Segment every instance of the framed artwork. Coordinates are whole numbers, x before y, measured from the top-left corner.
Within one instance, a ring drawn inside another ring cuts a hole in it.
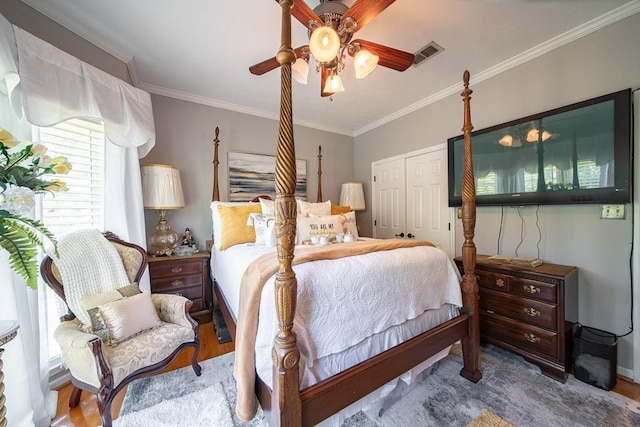
[[[276,195],[275,186],[275,171],[276,157],[269,155],[228,152],[228,166],[229,174],[228,178],[229,186],[229,201],[250,201],[255,197],[261,195],[270,195],[274,200]],[[307,193],[306,160],[296,160],[296,172],[297,176],[295,197],[306,201]]]

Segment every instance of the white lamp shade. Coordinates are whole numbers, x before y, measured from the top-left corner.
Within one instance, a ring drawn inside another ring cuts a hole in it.
[[[179,170],[173,166],[160,164],[148,164],[141,167],[143,198],[144,209],[154,209],[165,210],[182,208],[185,206]]]
[[[307,80],[309,68],[308,62],[302,58],[298,58],[292,66],[292,76],[298,83],[307,85]]]
[[[324,89],[323,93],[333,93],[342,92],[345,90],[340,77],[336,74],[332,74],[326,80]]]
[[[315,59],[319,62],[328,62],[333,60],[337,55],[340,48],[340,38],[335,30],[331,27],[326,26],[322,26],[315,29],[310,36],[309,44],[309,48]]]
[[[366,206],[365,205],[365,201],[362,183],[358,182],[347,182],[342,184],[341,188],[340,199],[340,206],[349,206],[353,210],[364,210]]]
[[[356,54],[354,58],[354,62],[355,74],[357,79],[361,79],[365,77],[376,68],[379,60],[379,56],[373,54],[367,50],[361,49]]]

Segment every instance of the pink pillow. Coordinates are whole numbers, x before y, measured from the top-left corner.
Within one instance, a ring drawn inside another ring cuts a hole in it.
[[[109,331],[109,339],[107,343],[110,345],[115,345],[131,337],[149,329],[159,326],[163,323],[158,316],[149,291],[143,291],[142,293],[107,303],[99,306],[99,311],[102,318]]]

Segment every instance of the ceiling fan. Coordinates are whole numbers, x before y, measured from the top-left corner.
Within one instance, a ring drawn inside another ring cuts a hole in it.
[[[297,59],[292,70],[295,79],[306,84],[309,57],[313,56],[318,63],[316,68],[321,76],[321,96],[329,96],[344,90],[338,73],[344,69],[344,60],[347,54],[354,57],[354,66],[357,78],[363,78],[378,65],[404,72],[413,63],[414,54],[402,51],[366,40],[358,39],[352,40],[353,34],[361,29],[376,16],[396,0],[357,0],[349,7],[339,0],[321,0],[320,4],[313,10],[302,0],[295,0],[291,11],[292,15],[309,30],[309,44],[298,47],[294,50]],[[261,75],[281,66],[274,57],[249,67],[251,74]]]

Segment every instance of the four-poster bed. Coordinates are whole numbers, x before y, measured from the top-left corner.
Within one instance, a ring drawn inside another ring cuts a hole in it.
[[[281,104],[277,151],[275,180],[276,196],[274,203],[277,252],[275,275],[273,282],[273,297],[278,328],[271,352],[273,363],[273,374],[270,388],[259,376],[255,375],[255,391],[263,411],[273,425],[314,425],[367,395],[458,341],[462,342],[463,366],[459,374],[476,383],[481,377],[478,364],[479,355],[478,286],[474,271],[476,253],[473,241],[475,222],[475,193],[471,154],[471,137],[469,73],[464,73],[464,89],[462,93],[464,105],[465,160],[464,165],[462,219],[465,239],[462,249],[463,267],[461,309],[457,315],[399,344],[301,390],[300,375],[301,349],[294,328],[298,294],[298,282],[293,267],[302,253],[294,254],[296,226],[296,201],[294,197],[296,177],[291,94],[291,64],[296,60],[291,45],[291,0],[281,0],[282,14],[282,44],[276,57],[281,66]],[[245,334],[227,306],[227,299],[216,282],[213,290],[234,340],[240,335],[242,345],[235,346],[237,354],[244,345]],[[214,200],[218,200],[218,131],[216,127],[214,166]],[[321,172],[321,152],[319,148],[319,181]],[[321,188],[319,183],[318,200],[322,198]],[[246,302],[240,299],[240,306]]]

